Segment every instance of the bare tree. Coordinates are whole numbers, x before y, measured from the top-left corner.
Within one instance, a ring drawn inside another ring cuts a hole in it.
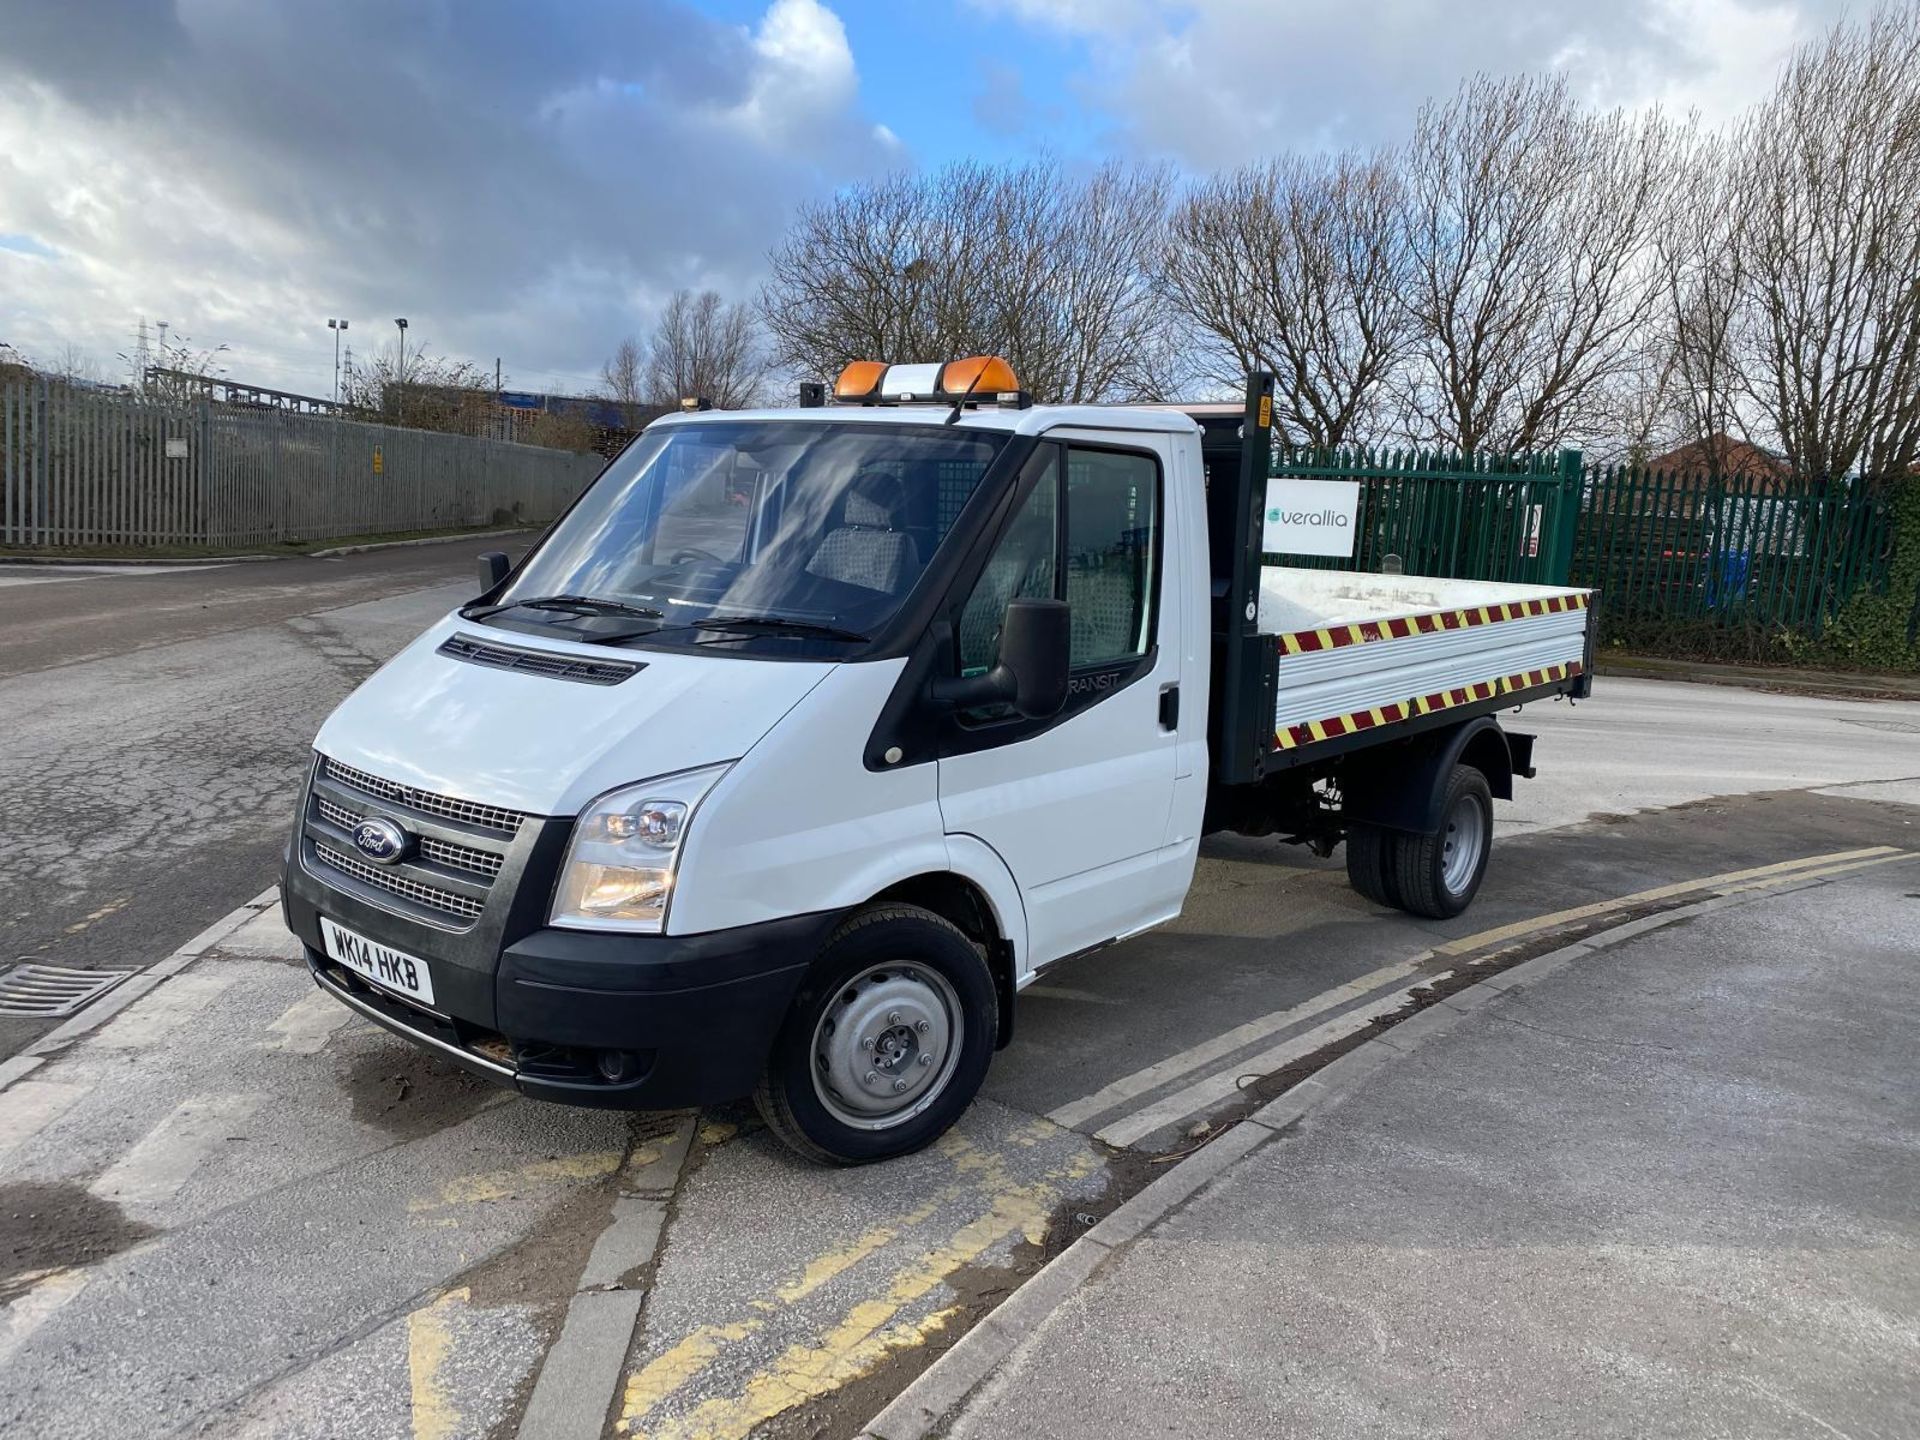
[[[1167,169],[1112,162],[1076,181],[1048,163],[1003,173],[989,189],[987,205],[993,243],[1007,246],[1007,273],[994,264],[969,264],[968,280],[986,290],[989,338],[1004,336],[1004,352],[1025,385],[1036,394],[1064,402],[1167,398],[1165,376],[1171,341],[1166,313],[1152,278],[1161,253],[1172,182]]]
[[[53,360],[46,368],[48,374],[56,380],[70,386],[97,386],[103,383],[104,373],[101,366],[82,347],[72,342],[66,342],[57,351]]]
[[[1216,382],[1230,383],[1253,367],[1276,374],[1275,425],[1288,440],[1330,447],[1379,433],[1388,383],[1405,357],[1413,334],[1407,302],[1410,253],[1401,219],[1398,176],[1385,157],[1353,154],[1323,159],[1285,158],[1206,179],[1191,191],[1173,215],[1161,270],[1162,285],[1175,309],[1206,335]]]
[[[1738,220],[1738,202],[1732,186],[1731,151],[1724,137],[1691,129],[1679,138],[1679,172],[1686,203],[1669,209],[1653,237],[1653,271],[1659,295],[1642,367],[1646,379],[1628,430],[1638,459],[1653,448],[1655,438],[1692,445],[1716,479],[1729,453],[1727,437],[1746,437],[1749,429],[1740,403],[1742,386],[1730,340],[1743,282],[1741,257],[1732,239]]]
[[[1735,137],[1730,187],[1735,216],[1731,266],[1715,296],[1730,312],[1728,348],[1738,369],[1742,396],[1762,430],[1775,439],[1798,474],[1827,482],[1849,475],[1905,476],[1920,462],[1920,205],[1920,8],[1877,9],[1863,24],[1842,23],[1790,61],[1772,95],[1751,115]]]
[[[962,299],[951,261],[952,251],[968,249],[969,238],[935,222],[937,188],[951,188],[955,171],[930,179],[902,174],[845,189],[827,200],[803,206],[770,256],[772,275],[761,300],[778,358],[800,372],[829,377],[853,359],[934,356],[963,353],[963,323],[956,301]]]
[[[623,339],[612,356],[603,364],[601,372],[601,396],[619,406],[628,425],[635,425],[639,409],[647,402],[643,392],[643,356],[641,348],[633,338]]]
[[[369,357],[358,357],[342,379],[342,401],[346,406],[390,423],[404,423],[407,428],[467,434],[485,434],[495,409],[492,371],[473,363],[433,354],[422,341],[408,344],[403,368],[397,340],[377,348]]]
[[[703,397],[724,409],[746,408],[762,400],[771,368],[753,314],[744,304],[726,304],[717,292],[680,290],[671,297],[650,338],[637,386],[639,398],[652,405],[674,405],[684,398]]]
[[[1416,358],[1404,390],[1416,434],[1464,449],[1537,449],[1577,437],[1604,414],[1607,388],[1634,364],[1659,291],[1647,249],[1677,188],[1673,127],[1660,116],[1580,113],[1560,76],[1468,82],[1451,101],[1423,108],[1404,156],[1403,220],[1412,250],[1412,283],[1407,297],[1418,331]]]
[[[802,210],[770,258],[773,275],[762,298],[778,359],[800,372],[829,377],[850,359],[935,360],[985,352],[1005,355],[1028,390],[1045,399],[1065,402],[1149,396],[1161,391],[1171,346],[1153,284],[1170,187],[1167,171],[1113,162],[1071,177],[1054,160],[1017,165],[955,164],[928,175],[902,175],[851,187]]]

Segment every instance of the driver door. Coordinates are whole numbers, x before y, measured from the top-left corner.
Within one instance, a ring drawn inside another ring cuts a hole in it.
[[[1180,661],[1180,585],[1164,583],[1168,456],[1161,436],[1138,436],[1123,448],[1101,439],[1048,444],[1028,469],[1026,488],[959,617],[959,668],[964,675],[992,668],[1006,602],[1017,596],[1065,599],[1072,615],[1072,666],[1067,704],[1056,718],[1026,721],[1004,708],[961,716],[958,736],[939,761],[939,798],[946,831],[976,837],[998,852],[1020,885],[1027,912],[1030,964],[1038,965],[1144,928],[1177,914],[1191,866],[1190,847],[1167,846],[1178,736],[1167,724],[1162,692],[1178,684]]]

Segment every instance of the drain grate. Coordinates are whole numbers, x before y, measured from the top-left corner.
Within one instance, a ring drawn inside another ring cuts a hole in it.
[[[54,1018],[71,1015],[134,973],[132,969],[116,970],[85,970],[27,962],[22,962],[0,975],[0,1015]]]

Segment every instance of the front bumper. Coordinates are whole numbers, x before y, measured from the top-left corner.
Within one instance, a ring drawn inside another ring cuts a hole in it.
[[[840,916],[830,911],[691,936],[648,936],[533,928],[515,938],[509,929],[484,960],[466,944],[449,954],[445,937],[317,878],[301,864],[296,839],[282,890],[286,924],[303,941],[315,983],[365,1017],[475,1073],[536,1098],[579,1105],[634,1109],[684,1108],[738,1098],[751,1092],[808,963]],[[441,1009],[435,1014],[379,989],[326,957],[318,919],[321,914],[369,938],[429,961]]]

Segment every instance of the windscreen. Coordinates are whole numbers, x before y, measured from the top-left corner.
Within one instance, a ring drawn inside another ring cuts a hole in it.
[[[642,435],[563,520],[500,598],[502,610],[556,596],[620,604],[636,614],[634,637],[648,643],[708,644],[725,635],[803,634],[853,644],[877,631],[900,608],[1006,440],[1005,435],[914,425],[742,421],[668,425]]]

